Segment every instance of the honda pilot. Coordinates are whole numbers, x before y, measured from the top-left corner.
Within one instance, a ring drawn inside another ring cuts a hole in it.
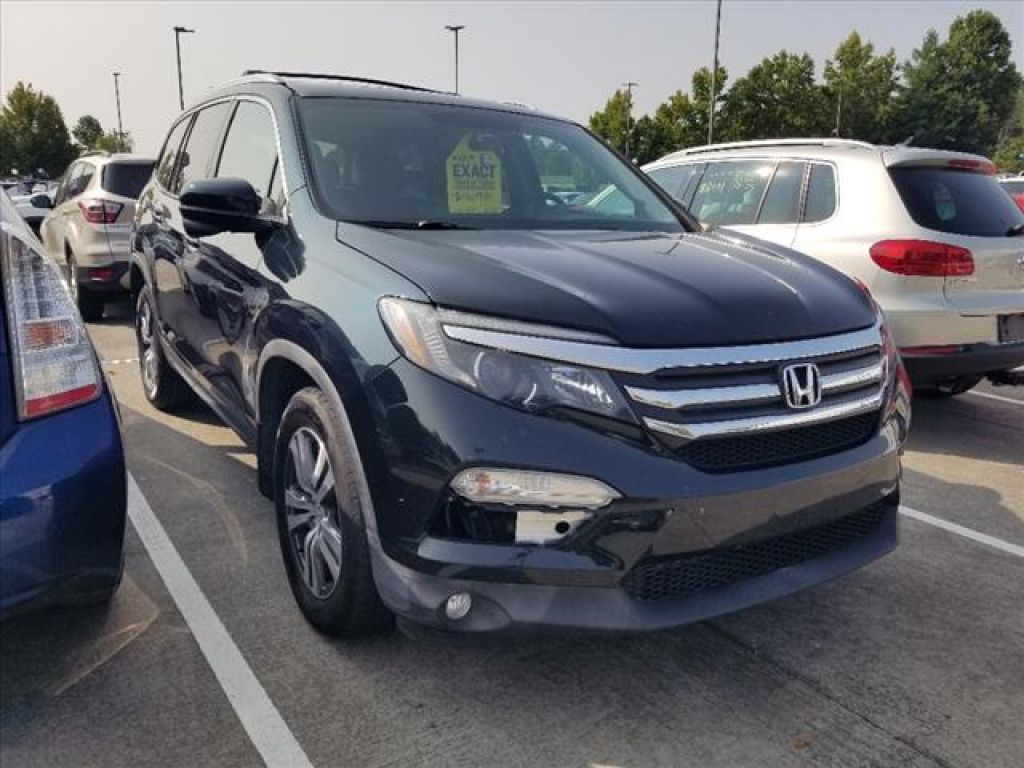
[[[862,566],[896,546],[902,448],[909,424],[909,384],[882,316],[864,287],[810,257],[739,234],[708,232],[621,156],[577,124],[529,109],[359,78],[255,71],[213,93],[174,121],[136,211],[130,272],[143,389],[156,409],[172,409],[194,392],[242,436],[257,456],[259,489],[274,501],[284,564],[295,598],[308,620],[325,634],[354,635],[386,626],[396,615],[405,625],[474,633],[509,630],[652,630],[684,624],[793,592]],[[615,207],[580,205],[610,187],[622,194]]]

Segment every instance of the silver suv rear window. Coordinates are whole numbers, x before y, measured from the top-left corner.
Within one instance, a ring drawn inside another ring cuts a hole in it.
[[[148,162],[119,163],[111,162],[104,166],[102,174],[102,188],[112,194],[137,199],[152,175],[154,163]]]
[[[1003,237],[1009,235],[1012,229],[1024,223],[1024,215],[991,175],[971,171],[939,167],[912,167],[896,166],[888,170],[910,216],[918,225],[936,231],[958,235],[988,237]]]

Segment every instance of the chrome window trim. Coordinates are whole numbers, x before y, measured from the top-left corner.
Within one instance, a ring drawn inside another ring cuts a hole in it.
[[[647,349],[578,342],[537,336],[528,336],[447,323],[443,324],[444,332],[452,339],[484,347],[599,369],[638,374],[650,374],[666,369],[707,367],[769,363],[819,357],[881,347],[880,320],[870,326],[857,331],[802,340],[738,346],[677,348],[673,349]]]
[[[779,385],[775,384],[753,384],[681,390],[658,390],[626,386],[625,391],[632,400],[641,404],[669,410],[676,410],[699,406],[734,406],[767,402],[781,399],[782,395]],[[883,363],[879,362],[859,369],[822,376],[822,391],[825,395],[878,382],[883,378]]]
[[[804,411],[723,421],[685,424],[668,422],[644,417],[644,424],[652,431],[687,440],[723,437],[777,431],[797,427],[809,426],[866,413],[881,407],[883,394],[879,391],[869,396],[856,400]]]

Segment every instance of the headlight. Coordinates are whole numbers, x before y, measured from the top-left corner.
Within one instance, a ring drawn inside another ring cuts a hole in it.
[[[396,298],[384,298],[379,303],[382,320],[402,354],[413,363],[435,374],[496,401],[534,412],[557,408],[572,408],[624,421],[636,421],[618,388],[606,372],[517,354],[458,341],[447,336],[443,328],[444,314],[430,305]],[[459,324],[475,324],[479,327],[491,327],[504,321],[457,313]],[[550,329],[564,339],[565,330]]]

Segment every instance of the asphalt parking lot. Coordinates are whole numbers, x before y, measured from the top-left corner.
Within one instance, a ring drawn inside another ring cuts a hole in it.
[[[467,642],[409,639],[397,632],[353,643],[329,641],[309,628],[293,602],[280,561],[272,507],[255,489],[254,458],[231,432],[203,407],[172,417],[150,408],[140,389],[129,310],[121,305],[90,329],[119,401],[133,490],[125,581],[109,609],[56,610],[17,619],[0,627],[0,765],[15,766],[333,766],[881,766],[1013,768],[1024,761],[1024,391],[988,388],[947,401],[917,401],[905,472],[902,542],[896,552],[857,573],[789,598],[672,632],[627,637],[515,638]]]

